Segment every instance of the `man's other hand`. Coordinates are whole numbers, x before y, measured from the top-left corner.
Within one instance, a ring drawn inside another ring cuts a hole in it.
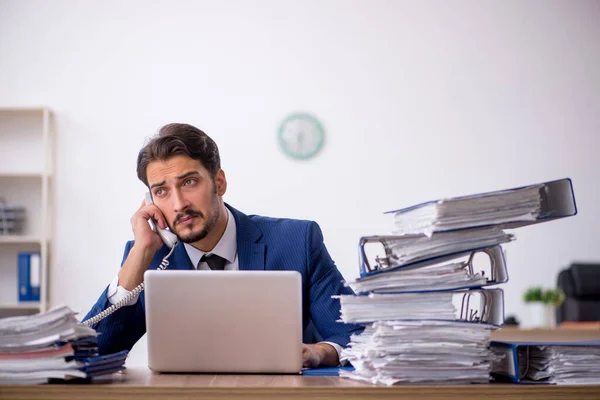
[[[303,344],[303,367],[307,368],[328,367],[333,367],[339,365],[338,353],[334,347],[325,343],[318,343],[314,344]]]

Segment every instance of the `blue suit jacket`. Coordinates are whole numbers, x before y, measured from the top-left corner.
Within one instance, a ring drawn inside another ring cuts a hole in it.
[[[361,326],[337,322],[340,316],[339,300],[332,299],[332,295],[353,294],[351,289],[343,286],[342,277],[324,245],[322,233],[317,223],[310,221],[271,218],[253,215],[248,216],[227,205],[231,211],[236,223],[239,270],[294,270],[300,272],[302,277],[303,317],[303,324],[305,332],[305,342],[328,341],[344,346],[348,344],[350,334],[361,331]],[[145,318],[145,299],[143,291],[135,305],[123,307],[93,327],[102,334],[98,337],[100,355],[125,350],[130,350],[146,331]],[[178,245],[171,256],[168,269],[183,270],[191,270],[193,267],[183,245]],[[102,294],[85,319],[91,318],[111,305],[106,296],[107,288]],[[149,269],[157,269],[162,259],[168,252],[169,248],[165,245],[155,254]],[[134,241],[126,243],[123,263],[127,257]],[[312,329],[317,329],[312,339],[307,339],[307,332]]]

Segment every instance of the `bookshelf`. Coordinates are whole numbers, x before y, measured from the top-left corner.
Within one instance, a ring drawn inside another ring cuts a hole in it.
[[[44,311],[48,308],[48,276],[52,227],[52,187],[53,145],[54,137],[51,111],[44,107],[20,107],[4,108],[0,107],[0,198],[8,207],[21,207],[25,209],[25,218],[20,230],[7,233],[0,229],[0,317],[26,315]],[[40,301],[19,302],[18,289],[18,269],[17,256],[19,252],[40,252]]]

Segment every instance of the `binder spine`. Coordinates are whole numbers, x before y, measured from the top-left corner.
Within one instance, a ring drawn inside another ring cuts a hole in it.
[[[551,219],[577,215],[577,208],[571,179],[569,178],[559,180],[545,183],[544,187],[541,190],[542,208],[539,219]]]
[[[18,271],[18,302],[24,302],[31,301],[30,271],[30,257],[29,253],[18,253],[18,261],[17,265]]]
[[[489,345],[496,357],[494,361],[492,361],[490,374],[496,381],[514,383],[520,383],[520,369],[517,352],[518,346],[516,345],[500,342],[492,341]]]
[[[504,322],[504,297],[502,289],[497,288],[493,289],[487,289],[471,290],[462,292],[462,297],[460,315],[459,319],[464,321],[490,324],[496,326],[502,326]],[[479,304],[473,306],[471,302],[475,294],[479,295]]]
[[[18,282],[18,302],[40,301],[41,271],[41,260],[39,252],[19,252],[17,256]]]
[[[30,301],[40,301],[41,272],[41,257],[40,253],[30,253],[30,281]]]

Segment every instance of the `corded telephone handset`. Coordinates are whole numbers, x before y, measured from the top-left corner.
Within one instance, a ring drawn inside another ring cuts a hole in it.
[[[82,322],[83,325],[92,326],[110,315],[126,304],[144,290],[144,281],[135,288],[124,298],[116,304],[115,304],[93,317],[87,320]],[[163,270],[167,268],[169,264],[168,258],[170,257],[178,243],[178,239],[175,234],[165,229],[160,228],[157,222],[152,219],[148,221],[154,231],[157,232],[165,244],[171,249],[167,255],[163,259],[158,269]],[[145,201],[146,205],[153,204],[151,195],[148,191],[145,195]]]
[[[172,249],[176,245],[178,240],[177,236],[173,233],[165,229],[160,228],[156,222],[152,218],[149,222],[154,231],[156,231],[162,239],[165,244]],[[146,191],[145,197],[145,201],[146,205],[153,204],[153,201],[150,193]]]

